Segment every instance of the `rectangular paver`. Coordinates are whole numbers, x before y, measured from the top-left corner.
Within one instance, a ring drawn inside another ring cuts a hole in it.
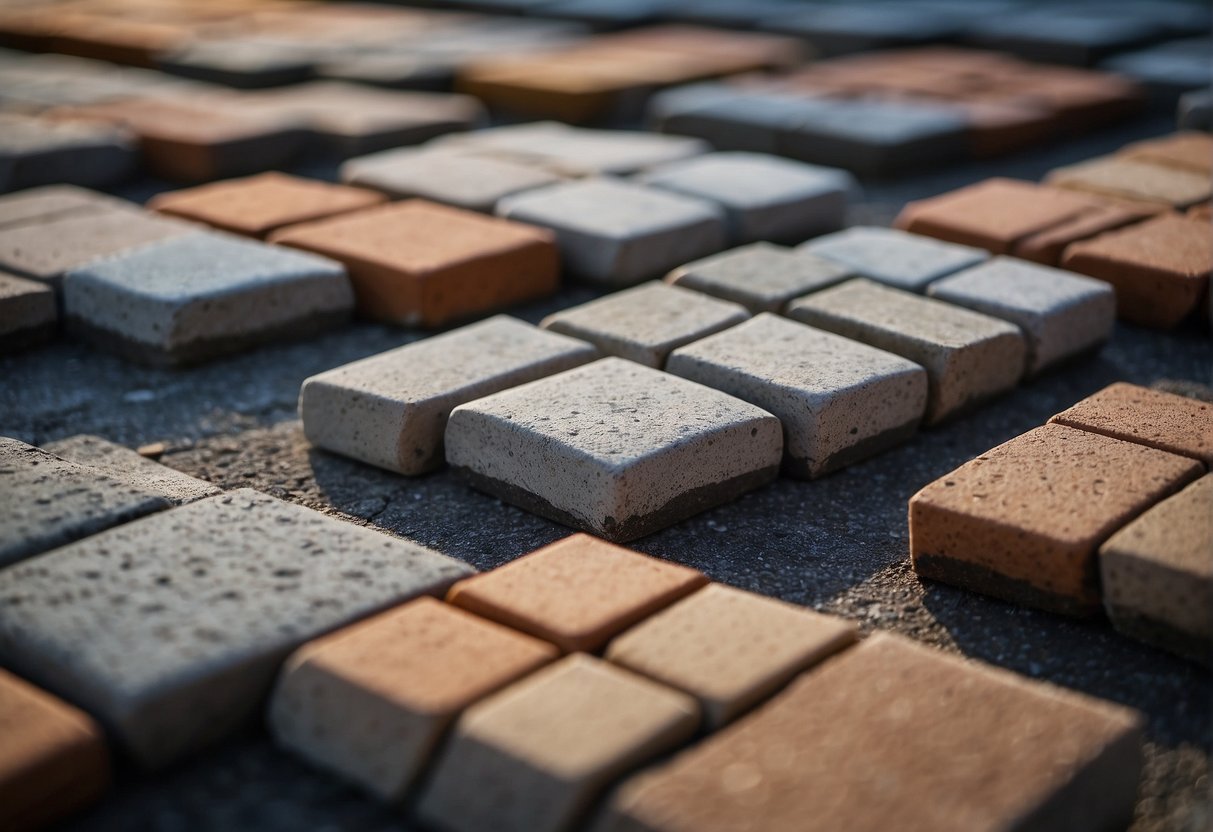
[[[462,405],[452,412],[445,437],[447,462],[476,487],[545,517],[619,542],[638,538],[737,497],[776,478],[782,453],[782,431],[778,420],[766,411],[714,390],[626,360],[613,357]]]
[[[791,318],[902,356],[926,368],[929,380],[929,399],[925,421],[930,426],[1014,387],[1024,373],[1026,344],[1018,328],[1010,323],[933,299],[925,298],[858,278],[790,303],[787,313]]]
[[[69,183],[92,187],[102,187],[120,182],[132,173],[136,166],[137,156],[132,136],[123,129],[109,125],[78,122],[63,122],[16,113],[2,113],[0,117],[0,191],[9,191],[56,183]]]
[[[141,454],[135,450],[94,435],[81,434],[46,444],[43,449],[63,459],[93,468],[108,476],[160,495],[174,504],[182,504],[221,493],[219,487],[162,464]]]
[[[1207,133],[1196,131],[1184,131],[1160,138],[1145,140],[1131,144],[1122,149],[1118,155],[1127,158],[1143,160],[1156,164],[1213,175],[1213,137]]]
[[[57,332],[58,316],[54,289],[43,283],[0,272],[0,353],[18,350],[50,340]]]
[[[0,662],[77,703],[100,720],[142,765],[164,765],[230,733],[257,712],[282,661],[302,643],[369,614],[420,595],[440,593],[472,569],[431,550],[242,488],[115,528],[0,572]]]
[[[988,256],[985,252],[970,246],[957,245],[894,229],[865,226],[859,226],[815,239],[796,249],[843,265],[858,275],[904,290],[922,292],[933,281],[982,262]]]
[[[133,204],[99,192],[71,185],[46,185],[0,196],[0,229],[48,220],[66,215],[104,212],[113,207],[135,208]]]
[[[1050,185],[1127,200],[1154,203],[1175,208],[1184,208],[1210,198],[1213,188],[1208,174],[1129,157],[1105,156],[1050,171],[1045,181]]]
[[[459,404],[592,361],[599,356],[594,346],[503,315],[329,370],[305,380],[301,390],[299,408],[305,434],[313,445],[406,475],[422,474],[444,464],[443,436],[450,411]]]

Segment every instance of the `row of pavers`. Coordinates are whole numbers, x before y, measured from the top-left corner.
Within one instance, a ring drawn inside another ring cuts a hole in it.
[[[895,821],[925,828],[963,818],[966,829],[1103,828],[1130,818],[1142,762],[1140,716],[1126,709],[937,653],[895,636],[877,634],[857,643],[854,624],[712,582],[699,572],[576,534],[483,575],[434,551],[245,489],[225,493],[96,438],[75,438],[55,447],[78,463],[13,440],[0,440],[4,522],[33,508],[47,534],[20,527],[32,550],[0,571],[0,663],[0,724],[7,726],[0,754],[0,824],[6,829],[36,829],[99,798],[108,784],[111,752],[152,768],[172,764],[262,717],[280,746],[445,829],[563,830],[594,820],[596,829],[732,829],[744,819],[765,829],[802,829],[810,817],[822,828],[883,828]],[[110,507],[109,530],[100,531],[98,504],[80,493],[151,497],[139,520]],[[36,508],[66,497],[56,512]]]
[[[1141,325],[1171,329],[1190,317],[1209,300],[1209,283],[1213,268],[1213,236],[1210,232],[1210,198],[1213,193],[1213,135],[1197,132],[1185,132],[1130,144],[1119,152],[1053,170],[1041,184],[996,178],[906,205],[894,223],[898,228],[1094,276],[1116,287],[1120,318]]]
[[[1049,423],[999,445],[922,489],[909,502],[910,557],[918,575],[1020,603],[1068,615],[1090,616],[1103,607],[1116,629],[1206,664],[1213,663],[1213,474],[1213,404],[1124,383],[1111,385],[1049,419]]]

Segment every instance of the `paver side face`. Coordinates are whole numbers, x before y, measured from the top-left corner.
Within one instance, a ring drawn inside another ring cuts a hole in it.
[[[1159,203],[1180,209],[1209,199],[1213,189],[1207,174],[1128,158],[1107,156],[1056,169],[1047,176],[1046,183],[1056,186],[1121,198]]]
[[[781,832],[841,829],[931,831],[942,829],[1067,831],[1118,828],[1131,820],[1142,762],[1141,717],[1133,711],[950,656],[880,632],[801,676],[789,689],[752,714],[665,763],[629,779],[613,795],[595,832],[719,832],[747,829]]]
[[[465,707],[559,656],[558,648],[430,598],[421,598],[304,645],[287,663],[273,696],[268,720],[278,742],[323,767],[353,781],[385,800],[400,800],[430,760],[445,730]]]
[[[302,386],[299,409],[307,439],[320,447],[407,475],[421,474],[439,467],[444,461],[443,436],[450,411],[459,404],[595,360],[599,352],[591,345],[502,315],[309,377]]]
[[[121,480],[156,493],[176,504],[189,502],[220,493],[221,489],[210,483],[196,478],[143,456],[134,450],[93,435],[78,435],[47,444],[44,449],[64,459],[94,468],[115,479]]]
[[[809,241],[797,249],[847,266],[860,275],[905,290],[922,291],[931,281],[979,263],[988,257],[987,252],[968,246],[961,246],[893,229],[859,226]]]
[[[854,624],[781,601],[713,583],[642,622],[612,640],[606,652],[606,659],[696,697],[703,710],[707,727],[713,730],[732,720],[783,686],[795,675],[854,642],[858,634]]]
[[[387,606],[421,595],[439,593],[472,570],[466,565],[410,543],[242,488],[110,530],[0,572],[0,661],[80,704],[104,723],[142,764],[153,766],[167,763],[232,731],[259,707],[282,660],[301,643]]]
[[[571,828],[607,784],[623,773],[690,738],[699,723],[698,707],[692,698],[590,656],[575,653],[474,705],[461,717],[418,806],[423,818],[459,832],[493,829],[503,832],[557,832]]]
[[[4,349],[5,337],[28,330],[45,329],[53,330],[58,315],[54,290],[45,284],[0,272],[0,350]]]
[[[1022,603],[1070,614],[1088,614],[1099,602],[1095,556],[1096,548],[1114,532],[1150,506],[1172,494],[1204,472],[1198,462],[1158,450],[1054,424],[1037,428],[994,448],[919,491],[909,503],[910,553],[917,574]]]
[[[741,304],[754,313],[780,311],[789,300],[841,282],[855,274],[850,268],[812,255],[764,242],[757,242],[680,266],[665,277],[666,282]]]
[[[452,587],[446,598],[450,603],[555,644],[567,651],[600,649],[610,637],[706,584],[708,578],[698,571],[638,553],[579,532],[494,570],[462,581]]]
[[[1213,465],[1213,404],[1170,393],[1121,382],[1110,385],[1051,418],[1051,422],[1145,445],[1200,460],[1207,465]]]

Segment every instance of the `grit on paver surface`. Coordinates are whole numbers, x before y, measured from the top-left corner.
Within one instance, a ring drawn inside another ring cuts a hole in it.
[[[217,486],[190,476],[142,455],[136,451],[93,435],[78,435],[46,444],[42,449],[66,460],[96,469],[106,475],[158,494],[174,504],[182,504],[218,494],[220,490]]]
[[[840,264],[852,270],[855,274],[904,290],[922,292],[930,282],[982,262],[987,256],[986,252],[967,246],[960,246],[892,229],[860,226],[849,228],[806,243],[796,249]]]

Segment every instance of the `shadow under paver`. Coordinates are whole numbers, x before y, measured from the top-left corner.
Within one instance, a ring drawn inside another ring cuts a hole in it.
[[[893,229],[864,226],[857,226],[812,240],[798,247],[797,251],[804,252],[835,262],[852,270],[855,274],[904,290],[921,292],[933,281],[979,263],[989,257],[985,251],[967,246],[962,246]]]
[[[301,388],[299,410],[307,440],[319,447],[406,475],[423,474],[444,464],[443,437],[450,411],[457,405],[590,362],[600,356],[594,346],[506,316],[495,317],[320,373],[305,380]]]
[[[0,272],[0,353],[25,348],[51,339],[57,331],[58,315],[54,289],[43,283]]]
[[[753,713],[668,761],[626,780],[610,799],[593,832],[732,832],[739,829],[761,829],[765,832],[813,832],[829,830],[935,830],[1089,832],[1125,826],[1131,819],[1143,760],[1141,715],[1126,708],[1026,679],[1002,670],[948,656],[899,636],[880,633],[803,674],[784,692]]]
[[[666,282],[743,305],[753,313],[781,311],[789,301],[817,290],[831,286],[856,275],[850,268],[816,256],[766,242],[756,242],[688,263],[673,270],[665,278]]]
[[[549,519],[620,542],[638,538],[735,498],[776,478],[782,454],[782,430],[778,420],[766,411],[710,388],[619,358],[606,359],[459,406],[452,412],[445,436],[447,462],[473,486]]]
[[[258,711],[283,660],[300,644],[352,621],[423,594],[439,594],[472,568],[428,549],[245,489],[198,501],[106,532],[0,571],[0,661],[91,712],[145,766],[162,766],[234,731]]]
[[[106,475],[158,494],[174,504],[182,504],[222,493],[219,487],[176,470],[144,456],[134,450],[93,435],[78,435],[46,444],[43,449],[68,461],[95,468]]]
[[[1050,423],[1007,441],[923,488],[909,502],[910,556],[917,575],[1026,605],[1070,615],[1090,615],[1099,608],[1097,548],[1117,530],[1157,502],[1173,494],[1205,472],[1200,462],[1159,450]]]
[[[389,801],[402,799],[438,750],[443,734],[466,707],[560,656],[558,648],[426,596],[307,644],[288,660],[274,692],[268,717],[277,744]]]

